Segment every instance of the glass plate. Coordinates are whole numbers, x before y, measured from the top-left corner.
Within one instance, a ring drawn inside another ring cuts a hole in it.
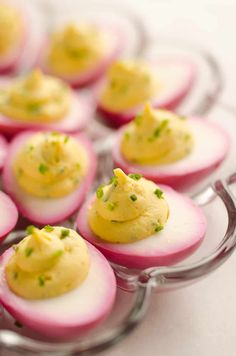
[[[223,88],[223,75],[219,64],[214,56],[206,50],[191,43],[185,41],[167,37],[160,37],[162,38],[153,39],[148,42],[143,54],[143,57],[153,59],[157,58],[174,57],[172,58],[179,57],[189,59],[197,66],[197,73],[196,82],[193,88],[181,104],[176,111],[182,114],[189,115],[203,115],[207,113],[218,99],[219,95]]]
[[[53,341],[49,339],[41,338],[36,334],[26,328],[19,326],[6,312],[2,311],[0,319],[0,354],[5,356],[12,355],[56,355],[60,356],[79,355],[91,355],[102,351],[113,345],[129,334],[141,321],[149,305],[151,293],[155,292],[176,289],[197,281],[213,271],[226,261],[236,247],[236,202],[234,196],[236,196],[236,186],[231,185],[236,182],[236,173],[233,172],[236,149],[236,142],[232,142],[231,152],[228,158],[214,175],[197,187],[200,193],[194,193],[194,200],[201,206],[205,213],[208,221],[208,227],[205,239],[199,249],[193,255],[177,266],[152,268],[141,271],[127,269],[113,264],[119,287],[114,308],[110,317],[101,327],[90,333],[86,337],[68,342]],[[235,113],[218,106],[212,112],[208,119],[220,124],[229,132],[235,132],[236,126]],[[100,169],[98,173],[96,185],[100,183],[106,176],[110,175],[111,163],[109,151],[100,151]],[[19,231],[11,234],[7,240],[1,246],[1,252],[8,247],[9,238],[15,241],[23,235]],[[203,190],[202,185],[206,185]]]

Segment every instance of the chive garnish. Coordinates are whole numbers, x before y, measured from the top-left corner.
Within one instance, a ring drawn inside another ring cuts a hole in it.
[[[26,257],[30,257],[30,256],[33,252],[34,251],[33,248],[29,247],[28,246],[25,250],[25,255]]]
[[[110,179],[109,184],[112,184],[116,187],[118,184],[118,178],[115,176],[114,176]]]
[[[155,228],[155,232],[161,232],[159,231],[163,230],[164,226],[163,228],[163,225],[157,225]]]
[[[68,229],[62,229],[60,239],[63,239],[69,236],[70,232],[70,230]]]
[[[48,167],[43,163],[41,163],[38,168],[40,173],[43,174],[44,174],[48,171]]]
[[[107,210],[113,211],[117,205],[117,203],[113,202],[115,203],[108,203],[107,208],[109,209]]]
[[[135,173],[137,174],[128,174],[129,177],[135,180],[140,180],[142,178],[142,174],[141,174]]]
[[[161,191],[161,190],[157,188],[154,192],[154,193],[158,198],[159,199],[163,199],[164,198],[163,194],[164,195],[163,191]]]
[[[96,193],[98,199],[102,198],[104,194],[103,189],[104,185],[102,185],[98,187]]]
[[[169,121],[170,120],[166,119],[162,121],[158,128],[156,128],[153,134],[153,135],[155,138],[159,137],[161,133],[167,126],[169,122]]]
[[[125,139],[129,139],[130,138],[130,134],[127,130],[124,134]]]
[[[133,193],[130,197],[130,198],[132,201],[136,201],[137,200],[137,196],[134,194]]]
[[[13,278],[16,280],[18,277],[18,272],[15,271],[13,274]]]
[[[66,144],[69,140],[70,137],[66,135],[64,139],[64,143]]]
[[[76,169],[80,170],[81,166],[80,163],[76,163]]]
[[[30,225],[26,227],[26,231],[30,236],[32,234],[35,228],[35,226],[34,225]]]
[[[52,232],[54,229],[55,228],[49,225],[46,225],[44,228],[44,230],[48,232]]]
[[[137,115],[134,120],[134,122],[138,127],[141,123],[142,116],[141,115]]]
[[[39,286],[41,287],[45,285],[45,282],[44,277],[40,276],[39,275],[38,280]]]

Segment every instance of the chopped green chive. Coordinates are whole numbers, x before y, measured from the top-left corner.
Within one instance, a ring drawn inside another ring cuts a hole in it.
[[[70,137],[66,135],[64,139],[64,142],[65,144],[69,141]]]
[[[55,252],[53,256],[54,257],[59,257],[65,252],[63,250],[59,250]]]
[[[108,209],[108,210],[112,211],[117,207],[117,203],[113,202],[115,203],[108,203],[107,207]]]
[[[40,276],[39,275],[38,280],[39,286],[41,287],[45,285],[45,282],[44,277]]]
[[[130,134],[127,130],[124,134],[125,139],[129,139],[130,138]]]
[[[163,191],[161,191],[161,190],[157,188],[154,192],[154,193],[159,199],[163,199],[164,198],[163,194],[164,195]]]
[[[133,193],[130,197],[130,198],[132,201],[136,201],[137,200],[137,196],[134,194]]]
[[[163,230],[164,226],[163,228],[163,225],[157,225],[155,228],[155,232],[161,232],[159,231]]]
[[[100,199],[102,198],[104,194],[103,189],[104,185],[102,185],[98,187],[96,193],[97,198]]]
[[[17,174],[18,172],[18,176],[21,176],[23,173],[23,169],[21,167],[19,168]]]
[[[13,275],[13,279],[15,279],[15,281],[18,277],[18,272],[14,272]]]
[[[140,126],[142,117],[141,115],[137,115],[134,120],[134,123],[137,125],[135,126]]]
[[[34,249],[30,247],[27,247],[25,250],[25,256],[27,257],[31,257],[29,256],[33,253]]]
[[[48,171],[48,167],[43,163],[41,163],[38,168],[40,173],[43,174],[44,174]]]
[[[162,121],[158,128],[156,128],[153,134],[153,135],[155,138],[159,137],[162,131],[168,126],[169,122],[169,121],[170,120],[166,119]]]
[[[35,226],[34,225],[30,225],[26,227],[26,231],[30,236],[32,234],[35,228]]]
[[[69,236],[70,232],[70,230],[68,229],[63,229],[61,232],[60,240],[61,239],[63,239]]]
[[[76,163],[76,169],[80,170],[81,166],[80,163]]]
[[[186,141],[190,140],[191,136],[190,134],[186,134],[184,137],[184,138]]]
[[[31,113],[36,113],[40,111],[41,107],[41,105],[37,103],[31,103],[33,104],[29,104],[27,107],[28,111],[33,112]]]
[[[135,180],[140,180],[142,178],[142,174],[137,174],[139,173],[135,174],[128,174],[129,177]]]
[[[118,178],[115,176],[114,176],[110,179],[109,184],[112,184],[116,187],[118,184]]]
[[[48,225],[47,224],[44,228],[44,230],[48,232],[52,232],[54,229],[52,226]]]
[[[34,147],[33,145],[29,145],[28,149],[30,152],[33,151]]]

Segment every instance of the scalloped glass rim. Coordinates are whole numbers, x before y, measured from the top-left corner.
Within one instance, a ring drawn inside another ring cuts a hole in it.
[[[178,55],[191,59],[197,66],[198,70],[196,83],[186,98],[178,107],[176,111],[182,114],[189,115],[203,115],[207,114],[216,102],[224,86],[224,80],[221,67],[214,55],[206,49],[188,41],[186,41],[169,37],[157,37],[149,40],[143,54],[144,58],[153,58],[168,55],[173,56]]]
[[[50,4],[45,1],[43,3],[44,11],[50,20],[48,23],[48,29],[49,31],[58,26],[68,21],[88,20],[89,19],[96,21],[94,22],[100,21],[103,19],[108,23],[115,24],[120,27],[128,41],[122,54],[123,55],[128,56],[132,55],[137,56],[142,53],[146,46],[147,38],[147,32],[144,23],[136,13],[123,4],[116,2],[112,2],[108,0],[92,0],[88,1],[84,0],[78,2],[71,0],[63,1],[65,0],[57,0],[50,3]],[[63,6],[63,12],[60,10]]]

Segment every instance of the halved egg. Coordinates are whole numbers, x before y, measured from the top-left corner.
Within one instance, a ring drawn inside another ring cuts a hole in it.
[[[153,110],[147,105],[145,109],[134,121],[120,129],[117,134],[112,153],[114,166],[118,166],[123,169],[126,173],[138,173],[151,180],[157,183],[166,184],[178,189],[185,189],[197,183],[215,170],[224,160],[229,150],[230,138],[224,130],[216,124],[209,121],[194,117],[187,118],[179,116],[164,110]]]
[[[31,68],[38,54],[43,35],[42,19],[38,8],[31,4],[26,4],[25,2],[12,0],[10,1],[1,1],[0,8],[0,74],[12,74],[27,69]]]
[[[163,57],[155,61],[148,62],[142,61],[120,61],[113,64],[108,72],[107,76],[97,87],[95,91],[95,99],[97,103],[97,110],[110,125],[118,127],[131,121],[142,109],[146,101],[150,101],[151,105],[156,108],[175,109],[184,99],[190,91],[194,83],[197,72],[195,64],[188,59],[184,58]]]
[[[0,131],[6,135],[12,136],[19,132],[29,129],[32,130],[51,130],[70,133],[75,133],[84,129],[88,124],[92,116],[92,109],[90,101],[85,97],[75,92],[59,80],[49,76],[45,76],[38,70],[33,70],[32,72],[23,77],[18,77],[13,79],[0,81]],[[63,102],[65,94],[67,103]],[[64,105],[60,113],[60,106]]]
[[[20,323],[45,336],[55,338],[72,338],[83,334],[98,325],[109,315],[115,299],[116,291],[116,281],[111,267],[103,255],[94,247],[85,241],[72,230],[55,227],[49,228],[56,230],[68,231],[67,236],[57,240],[46,231],[38,230],[36,243],[28,236],[13,248],[8,249],[0,258],[0,301],[4,308]],[[60,254],[55,254],[58,243],[61,247]],[[27,243],[35,243],[34,248],[30,249]],[[23,293],[20,285],[20,280],[25,287]],[[27,245],[26,252],[22,251],[23,244]],[[41,238],[40,233],[45,234],[45,241]],[[66,277],[67,283],[60,285]],[[41,250],[37,252],[37,243]],[[53,264],[48,260],[53,258]],[[45,246],[49,244],[49,251]],[[34,295],[37,289],[38,296]],[[50,256],[50,252],[55,255]],[[70,283],[74,284],[72,288]]]
[[[93,195],[84,204],[79,212],[77,220],[77,229],[84,238],[98,248],[110,261],[126,267],[141,269],[156,266],[173,265],[184,259],[196,250],[204,238],[207,226],[206,219],[202,211],[192,200],[169,187],[162,185],[158,186],[136,174],[132,174],[125,177],[120,169],[114,169],[115,176],[107,186],[101,186],[97,192],[97,197]]]
[[[73,87],[82,87],[93,83],[102,76],[112,61],[119,55],[123,48],[125,40],[124,35],[119,28],[113,25],[98,22],[94,23],[86,22],[80,23],[69,23],[55,30],[47,40],[41,53],[38,64],[45,72],[58,77],[65,81]]]
[[[96,171],[96,156],[90,142],[84,135],[80,134],[74,136],[61,134],[56,132],[36,132],[28,131],[15,136],[9,146],[8,157],[3,170],[3,183],[4,189],[12,198],[15,202],[21,214],[30,220],[39,224],[51,224],[62,221],[74,213],[79,207],[88,191],[91,187]]]
[[[4,192],[0,191],[0,214],[1,218],[0,223],[0,241],[2,241],[6,236],[15,226],[17,222],[18,218],[18,212],[16,207],[12,200],[7,196]]]

